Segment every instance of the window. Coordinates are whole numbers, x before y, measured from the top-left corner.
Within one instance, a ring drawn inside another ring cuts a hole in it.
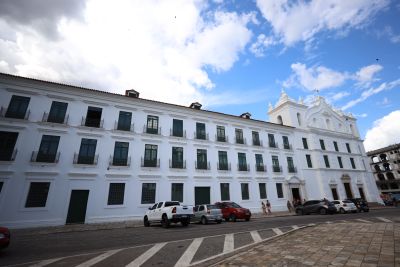
[[[244,153],[240,153],[239,151],[238,156],[238,170],[241,171],[248,171],[247,163],[246,158],[246,154]]]
[[[276,148],[277,146],[275,142],[274,135],[272,134],[268,134],[269,146],[270,147]]]
[[[174,168],[178,168],[182,169],[184,167],[183,164],[183,147],[172,147],[172,163],[171,167]]]
[[[312,168],[312,164],[311,155],[307,154],[306,155],[307,166],[310,168]]]
[[[45,207],[46,205],[49,190],[50,184],[50,182],[31,182],[25,206],[26,208],[39,207]]]
[[[222,183],[220,184],[221,196],[221,201],[226,201],[230,200],[230,194],[229,187],[229,183]]]
[[[1,194],[2,190],[4,182],[0,182],[0,192]]]
[[[37,154],[36,161],[39,162],[50,162],[48,163],[56,162],[56,158],[60,137],[60,136],[43,135],[42,138],[38,153]]]
[[[304,149],[308,149],[308,145],[307,140],[306,138],[302,138],[303,146]]]
[[[124,201],[125,183],[110,183],[109,189],[108,200],[107,204],[110,205],[123,205]]]
[[[183,137],[183,120],[175,119],[173,119],[173,123],[172,136],[181,137]]]
[[[85,126],[90,127],[94,127],[98,128],[102,127],[101,122],[102,108],[93,107],[89,106],[87,112],[87,114],[85,122]]]
[[[158,129],[159,122],[159,118],[157,116],[153,116],[149,115],[147,117],[147,124],[146,133],[151,134],[159,134]]]
[[[95,154],[96,149],[97,141],[96,139],[89,139],[83,138],[81,142],[81,144],[79,152],[77,164],[94,164]]]
[[[236,141],[237,144],[244,144],[243,131],[242,129],[235,129],[235,133]]]
[[[282,183],[276,183],[277,196],[278,198],[282,198],[284,197],[283,192],[283,190]]]
[[[10,161],[14,160],[15,153],[14,152],[15,145],[18,137],[18,132],[10,132],[0,131],[0,161]]]
[[[350,162],[353,169],[356,169],[355,162],[354,163],[354,158],[350,158]]]
[[[196,163],[197,169],[208,169],[207,156],[207,150],[203,149],[197,149],[197,165]]]
[[[266,183],[259,183],[259,187],[260,199],[267,199]]]
[[[142,186],[142,193],[141,204],[150,204],[155,203],[156,187],[156,183],[143,183]]]
[[[257,146],[261,146],[260,140],[259,137],[259,133],[255,131],[252,131],[252,135],[253,145]]]
[[[296,169],[294,165],[293,158],[291,157],[287,157],[288,171],[290,173],[295,173],[296,171]]]
[[[51,106],[49,114],[47,120],[47,122],[58,123],[64,123],[68,104],[63,102],[53,101]]]
[[[256,166],[256,170],[259,171],[265,171],[265,168],[263,162],[263,158],[262,154],[255,154]]]
[[[335,151],[339,151],[338,145],[336,141],[333,141]]]
[[[351,153],[351,151],[349,143],[346,143],[346,146],[348,153]]]
[[[206,140],[206,133],[205,124],[203,123],[196,123],[196,139],[199,139]]]
[[[130,112],[120,111],[119,113],[119,117],[118,121],[117,130],[126,131],[131,131],[131,129],[132,113]]]
[[[183,183],[172,183],[171,186],[171,199],[172,201],[176,201],[183,202]]]
[[[300,113],[297,113],[297,115],[298,125],[301,126],[301,118]]]
[[[327,155],[325,155],[323,156],[326,168],[330,168],[329,159]]]
[[[218,169],[221,170],[228,170],[228,166],[227,153],[226,151],[218,151]]]
[[[289,140],[287,136],[282,136],[282,138],[284,149],[291,149],[290,147]]]
[[[242,200],[249,200],[249,184],[247,183],[241,183],[241,190]]]
[[[145,144],[145,151],[144,158],[143,167],[157,167],[157,154],[158,146],[156,145]]]
[[[320,146],[322,150],[326,150],[324,142],[325,141],[321,139],[319,140],[320,142]]]
[[[281,168],[280,168],[278,156],[272,156],[272,162],[273,172],[281,172]]]
[[[226,141],[225,131],[225,127],[221,126],[217,126],[217,141],[224,142]]]
[[[116,141],[115,143],[113,161],[113,165],[118,166],[127,166],[128,164],[128,156],[129,146],[129,142],[120,142]]]
[[[7,110],[5,114],[5,117],[10,118],[25,119],[26,114],[28,106],[30,101],[30,97],[26,97],[13,95],[11,99]]]
[[[343,168],[342,159],[339,155],[337,158],[338,159],[338,163],[340,168]]]

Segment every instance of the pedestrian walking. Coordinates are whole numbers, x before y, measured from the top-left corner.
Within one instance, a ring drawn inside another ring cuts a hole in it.
[[[261,203],[262,211],[263,215],[267,215],[266,209],[266,205],[265,205],[264,201],[261,201]]]
[[[272,214],[271,209],[271,205],[269,201],[268,199],[266,205],[268,214]]]
[[[293,211],[293,207],[290,201],[291,200],[287,200],[287,207],[290,213]]]

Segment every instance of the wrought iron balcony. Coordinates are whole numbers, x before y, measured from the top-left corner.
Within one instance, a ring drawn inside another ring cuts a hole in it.
[[[263,142],[261,140],[257,139],[253,139],[253,145],[256,146],[263,146]]]
[[[208,133],[198,132],[194,132],[194,138],[200,140],[209,140],[209,135]]]
[[[134,126],[133,122],[132,124],[121,124],[117,121],[115,121],[114,126],[114,130],[125,131],[134,132]]]
[[[16,157],[18,151],[19,150],[15,149],[10,153],[6,153],[3,151],[0,155],[0,161],[14,161]]]
[[[225,171],[231,170],[231,164],[229,163],[224,163],[218,162],[217,165],[217,169],[220,170],[227,170]]]
[[[201,162],[195,161],[195,168],[199,170],[210,170],[210,162],[206,162],[200,161]]]
[[[161,127],[155,128],[147,127],[147,125],[144,125],[143,129],[143,133],[158,135],[161,135]]]
[[[224,136],[215,135],[215,140],[219,142],[228,142],[228,136],[224,135]]]
[[[290,144],[283,144],[283,148],[287,150],[293,150],[292,145]]]
[[[288,166],[288,172],[291,173],[297,173],[297,168],[293,166]]]
[[[126,158],[118,158],[111,156],[110,155],[109,166],[125,166],[129,167],[131,163],[131,158],[130,156]]]
[[[246,138],[240,138],[236,137],[235,140],[236,140],[236,144],[246,144]]]
[[[42,117],[42,122],[56,123],[61,124],[67,125],[68,124],[69,116],[67,113],[64,117],[65,118],[57,117],[49,117],[49,113],[45,112],[44,113]]]
[[[27,110],[25,113],[17,112],[12,112],[7,109],[8,108],[2,107],[0,109],[0,117],[11,118],[17,119],[28,120],[29,119],[30,111],[31,110]]]
[[[31,162],[35,162],[50,163],[58,163],[60,155],[60,152],[55,153],[51,154],[44,153],[39,151],[33,151],[31,157]]]
[[[102,120],[95,118],[82,117],[81,124],[81,126],[91,127],[98,128],[103,128],[103,124],[104,122],[103,118]]]
[[[255,167],[256,171],[259,172],[266,172],[267,170],[265,165],[263,164],[256,164]]]
[[[238,164],[237,167],[238,171],[250,171],[250,169],[249,164]]]
[[[170,136],[179,137],[186,138],[186,130],[181,131],[172,129],[170,129]]]
[[[170,159],[169,162],[169,168],[176,169],[186,169],[186,160],[180,161],[176,161],[175,159],[175,161]]]
[[[276,142],[269,142],[269,147],[272,148],[279,148],[278,143]]]
[[[160,166],[160,159],[147,159],[141,158],[141,167],[148,167],[159,168]]]
[[[282,167],[280,166],[273,166],[273,172],[278,173],[282,172]]]
[[[75,164],[95,165],[97,165],[98,161],[98,159],[99,155],[90,155],[92,156],[81,155],[78,153],[74,153],[74,157],[73,162]]]

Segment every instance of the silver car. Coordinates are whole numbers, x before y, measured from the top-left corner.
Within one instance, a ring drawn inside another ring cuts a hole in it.
[[[357,208],[354,203],[349,200],[334,200],[333,203],[337,209],[337,212],[342,213],[346,213],[350,212],[355,213],[357,212]]]
[[[199,222],[203,224],[207,224],[208,222],[213,221],[219,224],[220,223],[222,222],[222,213],[220,209],[214,205],[206,204],[202,204],[204,205],[198,205],[193,208],[194,214],[194,215],[191,220],[193,222]]]

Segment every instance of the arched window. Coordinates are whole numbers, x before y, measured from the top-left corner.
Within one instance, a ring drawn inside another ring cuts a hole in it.
[[[297,115],[298,125],[301,126],[301,118],[300,113],[297,113]]]
[[[385,154],[380,154],[379,156],[382,162],[383,161],[387,161],[388,159],[387,160],[387,155]]]
[[[277,119],[278,123],[279,124],[283,125],[283,121],[281,115],[278,115]]]

